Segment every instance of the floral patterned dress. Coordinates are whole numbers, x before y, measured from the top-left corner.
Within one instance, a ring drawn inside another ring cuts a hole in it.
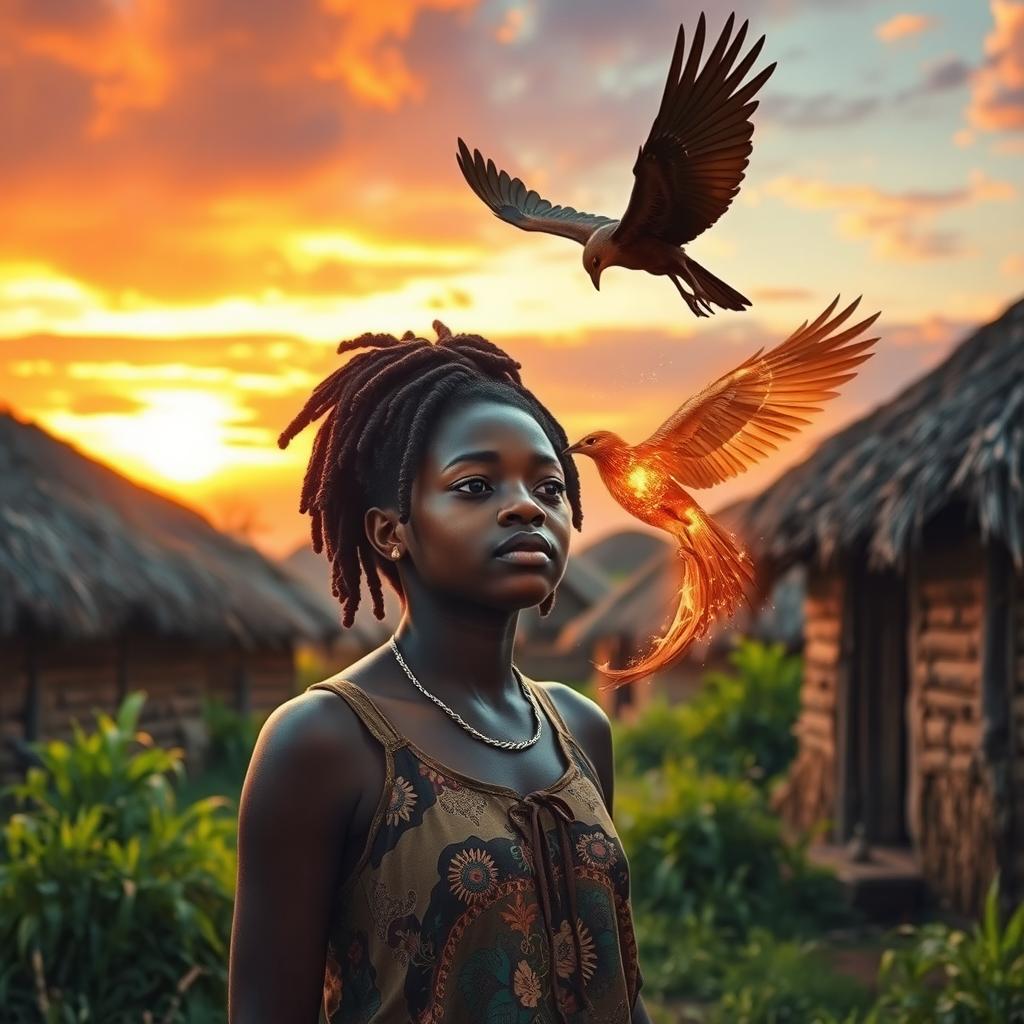
[[[438,762],[401,735],[365,691],[350,681],[335,677],[308,688],[331,690],[347,701],[386,750],[386,780],[361,858],[337,892],[331,919],[320,1024],[628,1024],[641,983],[632,918],[628,861],[601,794],[597,771],[569,731],[547,691],[538,683],[526,680],[557,733],[567,770],[554,785],[523,796],[511,789],[473,779]]]

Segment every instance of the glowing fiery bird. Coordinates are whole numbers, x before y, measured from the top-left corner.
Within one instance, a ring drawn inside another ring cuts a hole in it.
[[[763,35],[734,67],[748,28],[746,20],[731,40],[735,14],[731,14],[698,74],[707,29],[701,13],[687,58],[684,29],[680,27],[659,110],[633,167],[634,181],[628,205],[620,220],[553,205],[474,150],[473,154],[459,137],[457,160],[467,183],[497,217],[521,229],[565,236],[583,245],[583,266],[598,290],[602,271],[617,266],[668,277],[696,316],[709,316],[715,306],[742,311],[751,301],[685,254],[682,247],[711,227],[728,208],[743,179],[750,152],[753,127],[749,119],[759,102],[751,99],[777,67],[773,62],[748,82],[742,81],[763,47]]]
[[[857,375],[854,368],[869,358],[877,337],[855,340],[875,321],[879,313],[841,331],[837,330],[857,307],[860,297],[830,321],[838,296],[811,325],[805,322],[783,342],[763,355],[763,349],[686,401],[645,441],[633,446],[611,431],[597,429],[564,451],[593,458],[603,481],[616,501],[633,516],[674,536],[683,568],[672,623],[644,657],[622,669],[597,666],[617,687],[651,674],[677,661],[693,643],[702,638],[716,619],[730,616],[755,582],[751,560],[735,541],[689,494],[685,488],[707,488],[740,474],[810,422],[808,415],[821,411],[818,404],[837,396],[837,388]]]

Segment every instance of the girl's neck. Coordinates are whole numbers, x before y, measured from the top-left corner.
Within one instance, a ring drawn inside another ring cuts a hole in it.
[[[448,703],[471,696],[493,706],[521,700],[518,682],[511,665],[519,611],[502,612],[491,609],[443,607],[434,605],[428,608],[407,609],[395,633],[396,642],[403,659],[424,688]],[[397,672],[404,672],[396,660]]]

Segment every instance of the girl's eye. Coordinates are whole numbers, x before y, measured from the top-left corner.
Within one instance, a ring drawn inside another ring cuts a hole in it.
[[[490,487],[483,478],[477,477],[462,481],[454,486],[453,489],[462,493],[467,493],[475,495],[481,495],[487,492],[482,489],[470,490],[464,490],[462,489],[474,484],[482,484],[486,488]],[[560,498],[566,489],[565,484],[558,480],[553,479],[544,482],[539,486],[544,487],[549,487],[553,486],[558,489],[553,492],[547,492],[546,497]]]
[[[470,493],[478,495],[486,492],[480,490],[470,491],[461,491],[462,488],[467,485],[477,483],[486,485],[486,481],[481,478],[471,478],[456,485],[453,489],[461,492],[462,493]]]

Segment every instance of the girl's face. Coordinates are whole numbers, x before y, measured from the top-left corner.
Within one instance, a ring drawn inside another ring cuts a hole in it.
[[[539,604],[555,588],[565,571],[571,527],[571,511],[565,492],[564,474],[554,448],[536,420],[527,411],[499,402],[478,400],[447,412],[436,425],[412,487],[410,523],[399,527],[418,576],[429,587],[475,603],[510,611]],[[499,546],[521,532],[548,543],[550,557],[502,558],[494,553]]]

